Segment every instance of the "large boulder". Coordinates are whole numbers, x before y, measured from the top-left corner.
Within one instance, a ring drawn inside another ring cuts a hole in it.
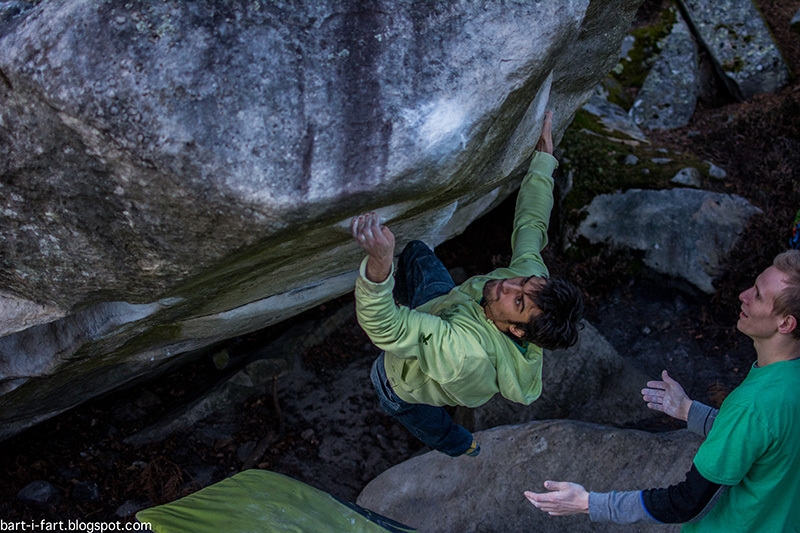
[[[477,433],[482,450],[479,456],[452,458],[437,452],[430,452],[410,459],[388,470],[369,483],[358,496],[357,504],[425,532],[445,533],[515,531],[558,532],[677,531],[679,527],[658,525],[641,525],[593,524],[586,515],[567,517],[552,517],[534,508],[523,496],[525,489],[543,493],[544,480],[576,481],[590,491],[633,490],[666,486],[682,481],[700,444],[700,438],[686,430],[657,434],[633,430],[614,429],[576,421],[542,421],[516,426],[505,426]]]
[[[650,190],[631,189],[623,193],[598,195],[587,208],[587,215],[577,229],[577,235],[584,237],[592,243],[604,243],[618,249],[631,249],[643,252],[645,265],[657,272],[687,282],[704,293],[711,294],[715,292],[713,281],[719,275],[728,253],[732,250],[749,219],[762,211],[739,196],[685,188]]]
[[[435,244],[457,233],[513,190],[533,149],[544,108],[554,109],[556,139],[617,59],[621,41],[641,0],[570,0],[507,4],[309,1],[305,2],[213,1],[148,3],[121,1],[56,0],[32,4],[18,2],[0,18],[0,185],[4,203],[0,218],[0,317],[6,336],[0,339],[0,439],[139,376],[153,375],[192,350],[278,322],[351,289],[361,252],[348,235],[348,218],[365,210],[378,209],[396,232],[399,246],[413,237]]]

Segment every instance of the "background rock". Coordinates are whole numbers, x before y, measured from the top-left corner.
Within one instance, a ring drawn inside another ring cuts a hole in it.
[[[27,485],[17,494],[17,498],[21,501],[44,507],[53,506],[57,505],[62,498],[61,492],[57,488],[47,481],[41,480],[36,480]]]
[[[709,176],[713,178],[719,180],[724,180],[727,176],[727,172],[722,168],[710,162],[706,162],[709,168],[708,171]]]
[[[657,272],[688,281],[703,292],[710,294],[714,292],[713,282],[728,252],[732,249],[749,218],[761,211],[741,197],[705,191],[681,188],[655,191],[632,189],[620,194],[597,196],[587,208],[588,215],[579,226],[577,233],[593,243],[603,242],[615,247],[644,251],[644,263]]]
[[[556,138],[618,57],[620,43],[641,0],[493,4],[384,2],[369,8],[332,2],[195,2],[190,4],[45,1],[9,17],[0,29],[0,172],[3,197],[0,290],[66,318],[7,335],[0,353],[0,439],[130,380],[166,370],[177,356],[285,319],[351,289],[360,253],[345,228],[351,215],[377,208],[398,235],[398,246],[413,237],[436,243],[456,233],[511,192],[532,150],[545,106],[556,111]],[[25,317],[17,307],[0,310],[12,333]]]
[[[657,60],[649,72],[629,112],[638,126],[650,129],[669,129],[686,125],[693,115],[701,87],[697,47],[688,26],[678,12],[676,21],[668,36],[664,39],[662,48]]]
[[[760,13],[750,0],[678,0],[688,15],[689,22],[713,58],[722,77],[732,94],[740,99],[748,99],[757,94],[773,92],[785,86],[789,80],[789,70]]]
[[[607,101],[608,94],[599,87],[598,88],[587,103],[581,109],[596,117],[607,131],[620,133],[636,141],[644,143],[648,142],[646,136],[635,122],[623,108],[617,104]]]
[[[545,351],[543,370],[543,395],[530,405],[525,406],[511,402],[498,395],[482,406],[467,411],[471,416],[470,426],[477,431],[502,425],[517,424],[538,420],[565,418],[603,424],[611,424],[619,426],[632,425],[650,417],[652,413],[643,402],[634,400],[648,381],[648,376],[629,361],[622,358],[593,325],[585,323],[577,344],[567,350]]]
[[[686,430],[657,434],[631,430],[611,429],[596,425],[570,421],[545,421],[492,429],[477,434],[482,450],[478,458],[462,457],[453,459],[437,452],[431,452],[411,459],[388,470],[365,487],[356,503],[425,532],[447,533],[509,531],[571,532],[598,531],[631,531],[631,525],[593,524],[587,516],[551,517],[533,507],[523,496],[524,490],[543,491],[542,484],[547,479],[576,481],[591,491],[632,490],[666,486],[683,480],[701,440]],[[635,525],[635,531],[677,531],[680,527]]]
[[[100,489],[94,481],[83,481],[78,483],[73,487],[71,495],[72,499],[74,500],[79,504],[85,504],[95,502],[100,499]]]
[[[680,185],[698,188],[702,186],[702,175],[700,171],[692,167],[687,167],[680,170],[669,182]]]

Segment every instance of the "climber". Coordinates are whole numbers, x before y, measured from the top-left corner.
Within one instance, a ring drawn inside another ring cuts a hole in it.
[[[745,531],[781,532],[795,531],[800,521],[800,484],[797,473],[800,469],[800,398],[795,391],[800,378],[800,250],[790,250],[777,256],[772,265],[758,276],[753,287],[739,294],[742,306],[736,328],[753,340],[757,358],[745,380],[727,397],[718,411],[688,398],[680,385],[663,372],[661,381],[653,381],[641,392],[649,407],[687,422],[689,429],[706,437],[696,454],[685,481],[668,488],[604,493],[588,492],[579,484],[568,482],[545,481],[545,493],[525,492],[525,496],[536,508],[555,516],[588,513],[592,521],[611,521],[619,523],[689,523],[682,528],[684,532],[720,532]]]
[[[553,350],[568,347],[576,343],[585,306],[580,289],[563,279],[550,278],[540,252],[546,246],[549,218],[553,203],[553,172],[559,163],[553,156],[552,113],[547,111],[537,147],[518,194],[512,236],[512,258],[509,266],[475,277],[456,287],[449,273],[430,248],[421,241],[409,241],[400,256],[394,277],[394,235],[373,212],[352,219],[352,235],[368,255],[361,264],[355,290],[358,322],[375,345],[384,350],[372,366],[371,377],[383,409],[396,418],[425,444],[450,456],[479,455],[480,447],[468,430],[454,422],[444,406],[480,407],[497,393],[512,401],[527,405],[539,397],[542,387],[542,348]]]

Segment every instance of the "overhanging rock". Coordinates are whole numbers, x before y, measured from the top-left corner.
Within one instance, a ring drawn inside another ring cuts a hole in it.
[[[484,3],[461,1],[423,5],[418,2],[258,1],[141,2],[52,0],[7,13],[0,23],[0,189],[4,201],[0,215],[0,292],[5,333],[0,348],[0,439],[137,377],[158,372],[184,352],[275,323],[350,290],[361,254],[346,230],[348,218],[366,210],[379,209],[402,243],[416,237],[434,244],[456,234],[512,191],[536,142],[543,109],[554,109],[556,138],[617,59],[620,43],[641,0]]]

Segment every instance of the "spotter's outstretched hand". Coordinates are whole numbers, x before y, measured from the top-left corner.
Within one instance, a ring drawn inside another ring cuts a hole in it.
[[[544,482],[544,487],[549,491],[544,493],[536,493],[528,491],[524,492],[525,497],[536,507],[540,510],[547,513],[552,516],[563,516],[575,514],[588,513],[588,492],[581,485],[571,482],[548,481]]]
[[[662,381],[651,381],[647,382],[647,388],[642,390],[643,399],[649,408],[654,410],[663,412],[673,417],[684,421],[688,421],[688,414],[692,401],[686,394],[680,384],[669,376],[665,369],[662,373]]]

